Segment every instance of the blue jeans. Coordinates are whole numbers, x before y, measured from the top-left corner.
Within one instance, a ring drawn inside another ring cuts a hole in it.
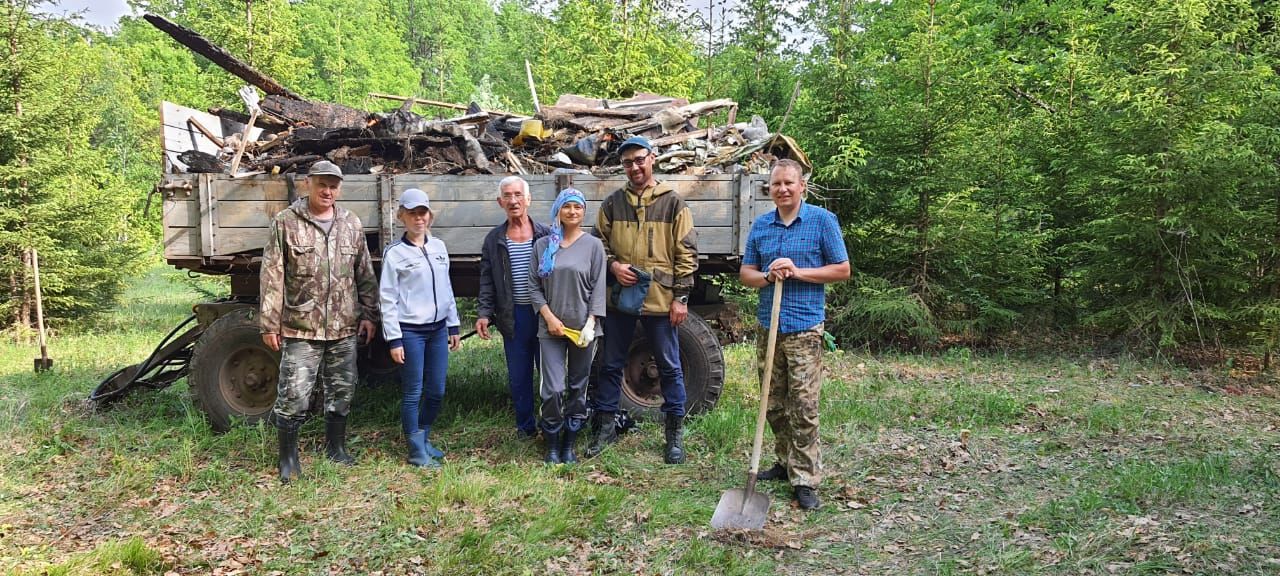
[[[401,325],[405,361],[401,368],[401,388],[402,392],[401,419],[404,432],[407,436],[417,431],[430,429],[439,413],[445,390],[448,356],[448,330],[443,321],[427,326],[411,326]]]
[[[534,392],[533,379],[535,367],[539,359],[538,324],[535,312],[530,304],[516,304],[514,310],[514,334],[502,336],[508,374],[508,385],[515,411],[516,425],[518,429],[531,435],[537,432],[534,408]]]
[[[640,321],[659,370],[664,402],[660,410],[665,414],[681,418],[685,413],[686,393],[682,368],[680,361],[677,328],[670,323],[669,316],[632,316],[610,308],[604,319],[604,346],[602,368],[592,399],[592,407],[594,411],[609,413],[617,412],[625,366],[636,322]]]

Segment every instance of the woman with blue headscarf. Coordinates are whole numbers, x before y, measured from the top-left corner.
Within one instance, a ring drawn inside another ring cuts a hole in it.
[[[541,372],[541,426],[546,444],[546,463],[575,463],[574,442],[587,417],[586,388],[595,348],[596,327],[606,310],[606,255],[600,239],[586,233],[582,226],[585,217],[586,199],[580,191],[569,187],[559,194],[551,210],[552,233],[535,242],[530,270],[530,289],[533,306],[540,316],[539,345]]]

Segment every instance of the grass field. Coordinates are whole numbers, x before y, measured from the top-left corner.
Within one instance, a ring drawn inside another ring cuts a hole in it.
[[[1280,574],[1280,405],[1270,387],[1232,382],[1229,376],[1112,359],[980,354],[959,348],[937,357],[831,354],[821,409],[826,469],[822,509],[807,514],[791,506],[788,489],[771,483],[772,513],[764,532],[715,533],[708,522],[722,491],[742,487],[758,398],[749,345],[727,349],[728,379],[718,409],[690,423],[688,465],[662,465],[660,429],[648,424],[599,458],[566,468],[541,465],[536,445],[517,440],[509,421],[500,346],[470,338],[453,358],[437,443],[450,454],[443,470],[424,473],[407,467],[397,424],[397,393],[388,386],[359,389],[352,419],[356,468],[331,466],[319,453],[323,424],[313,421],[303,429],[302,481],[283,487],[274,478],[274,430],[250,426],[215,435],[192,407],[185,384],[130,398],[110,411],[95,413],[83,401],[98,380],[122,365],[139,362],[200,297],[175,272],[157,269],[136,283],[118,313],[54,339],[55,371],[37,376],[31,372],[34,345],[0,343],[0,571],[20,574]]]

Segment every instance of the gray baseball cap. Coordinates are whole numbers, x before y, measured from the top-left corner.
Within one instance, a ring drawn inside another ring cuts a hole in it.
[[[343,179],[343,174],[340,168],[335,164],[331,162],[322,160],[314,163],[310,168],[308,174],[309,176],[322,175],[334,176],[340,179]]]
[[[423,190],[415,188],[408,188],[402,194],[400,200],[400,206],[407,210],[412,210],[419,207],[424,207],[430,210],[430,205],[428,196]]]

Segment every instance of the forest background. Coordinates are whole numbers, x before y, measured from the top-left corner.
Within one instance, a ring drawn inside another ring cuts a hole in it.
[[[693,99],[734,98],[744,119],[754,113],[798,140],[814,163],[809,199],[839,215],[856,273],[853,280],[830,289],[828,329],[846,346],[915,348],[1080,337],[1103,346],[1163,356],[1187,350],[1249,350],[1268,361],[1280,340],[1280,82],[1280,2],[1265,0],[1115,0],[715,1],[697,11],[676,0],[158,0],[133,0],[133,13],[158,13],[196,30],[306,97],[380,111],[395,105],[368,97],[376,91],[531,113],[523,63],[528,60],[545,103],[566,92],[614,99],[645,91]],[[34,324],[29,249],[39,250],[46,312],[54,326],[73,326],[117,305],[124,283],[158,258],[159,216],[151,193],[160,172],[159,102],[166,100],[197,108],[239,105],[237,80],[132,15],[103,30],[40,0],[4,0],[0,8],[0,295],[0,325],[20,334]]]

